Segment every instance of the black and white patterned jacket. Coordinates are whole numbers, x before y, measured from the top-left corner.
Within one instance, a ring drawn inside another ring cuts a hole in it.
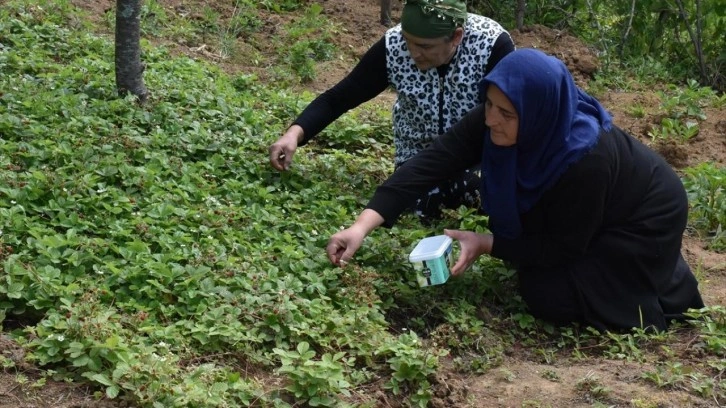
[[[494,45],[501,34],[506,30],[494,20],[474,14],[469,14],[464,29],[463,39],[450,63],[445,75],[441,78],[436,68],[422,71],[417,68],[407,46],[399,25],[388,30],[385,35],[388,81],[398,94],[393,110],[393,121],[396,167],[412,157],[419,151],[429,145],[433,139],[447,130],[470,110],[480,103],[478,96],[478,83],[485,76],[488,62]]]

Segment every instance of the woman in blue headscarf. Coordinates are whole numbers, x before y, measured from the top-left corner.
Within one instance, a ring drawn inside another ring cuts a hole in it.
[[[577,87],[563,62],[534,49],[522,49],[506,55],[479,85],[483,104],[471,112],[427,149],[419,153],[378,188],[368,205],[352,226],[331,236],[326,250],[332,263],[342,265],[348,262],[366,237],[379,224],[390,227],[413,199],[443,177],[481,161],[483,210],[489,215],[490,234],[448,230],[444,232],[460,242],[461,253],[451,272],[456,276],[466,270],[483,253],[509,262],[517,268],[521,294],[533,315],[559,324],[579,321],[599,329],[644,327],[664,330],[671,319],[681,319],[686,309],[704,307],[695,278],[681,255],[681,241],[687,218],[688,202],[682,183],[670,166],[656,153],[611,123],[611,117],[598,101]]]

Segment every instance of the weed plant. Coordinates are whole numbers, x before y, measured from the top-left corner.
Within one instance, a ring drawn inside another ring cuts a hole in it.
[[[695,167],[686,169],[683,181],[689,196],[690,207],[689,216],[689,223],[709,244],[710,249],[720,252],[726,251],[726,168],[712,163],[703,163]]]

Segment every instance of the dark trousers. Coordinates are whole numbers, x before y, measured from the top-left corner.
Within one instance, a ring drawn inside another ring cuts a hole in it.
[[[388,27],[392,26],[391,13],[391,0],[381,0],[380,3],[381,8],[380,11],[380,23],[385,26]]]
[[[599,303],[590,298],[583,298],[583,293],[577,289],[572,274],[580,272],[576,268],[540,268],[532,267],[518,269],[520,292],[532,315],[558,325],[563,325],[572,322],[583,322],[599,330],[627,329],[640,326],[638,320],[631,317],[627,310],[623,311],[617,307],[621,304],[631,304],[635,302],[632,298],[644,299],[644,326],[664,330],[671,320],[687,320],[683,313],[689,308],[698,309],[704,307],[704,303],[696,287],[697,283],[682,255],[678,253],[674,274],[674,281],[683,282],[674,286],[671,291],[664,291],[656,295],[655,291],[650,292],[646,289],[629,293],[624,290],[620,297],[609,291],[610,296]],[[647,298],[657,298],[658,310],[648,313],[646,309],[655,309],[648,306]],[[622,288],[635,286],[634,282],[622,282]]]
[[[466,170],[453,178],[445,181],[441,183],[422,197],[417,200],[412,209],[415,215],[425,224],[433,220],[441,217],[443,208],[455,209],[462,205],[471,208],[481,208],[481,203],[480,199],[479,188],[481,183],[478,171],[470,170]]]

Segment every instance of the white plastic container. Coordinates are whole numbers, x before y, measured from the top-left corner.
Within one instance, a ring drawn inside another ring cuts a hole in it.
[[[409,261],[413,264],[414,268],[417,272],[417,281],[421,287],[442,284],[446,282],[450,275],[450,271],[452,247],[452,239],[445,235],[437,235],[439,236],[428,237],[421,240],[409,255]]]

